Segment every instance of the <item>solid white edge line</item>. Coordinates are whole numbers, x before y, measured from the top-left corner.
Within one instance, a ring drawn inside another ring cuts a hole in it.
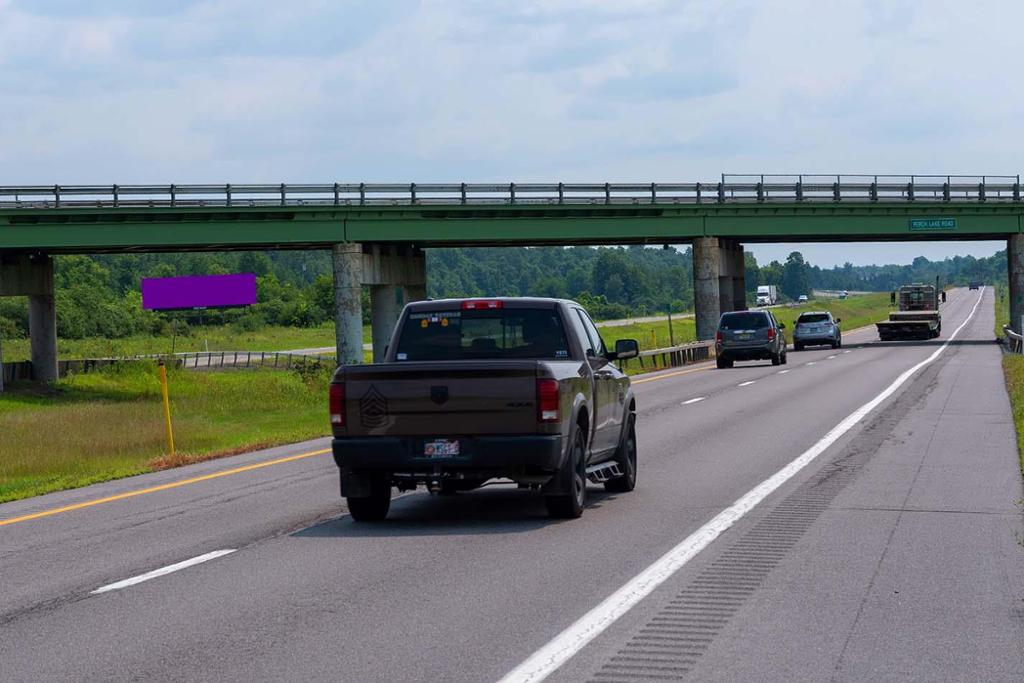
[[[502,678],[499,683],[536,683],[546,678],[681,568],[722,533],[817,457],[891,395],[919,370],[933,362],[972,319],[983,297],[984,286],[970,314],[943,344],[928,357],[902,373],[877,396],[857,409],[834,427],[816,443],[775,474],[754,488],[709,521],[584,615]]]
[[[128,587],[202,563],[233,553],[236,549],[225,549],[211,552],[143,574],[120,581],[106,585],[94,590],[89,594],[96,595]]]
[[[698,398],[693,398],[682,402],[681,405],[688,405],[696,403],[704,400],[708,397],[696,397]]]

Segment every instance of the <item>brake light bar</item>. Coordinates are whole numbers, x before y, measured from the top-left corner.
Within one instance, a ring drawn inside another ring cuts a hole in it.
[[[503,308],[503,302],[500,300],[468,300],[462,302],[461,310],[494,310]]]
[[[559,401],[559,388],[557,380],[551,379],[538,379],[536,384],[537,388],[537,417],[539,422],[545,423],[558,422],[560,418]]]
[[[329,393],[329,405],[330,419],[332,426],[345,427],[345,387],[343,383],[331,383]]]

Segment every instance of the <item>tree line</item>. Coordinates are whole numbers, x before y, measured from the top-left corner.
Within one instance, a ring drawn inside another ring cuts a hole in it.
[[[233,325],[244,331],[267,325],[316,326],[332,319],[333,300],[330,254],[324,251],[281,251],[277,252],[211,252],[166,254],[72,255],[55,258],[55,291],[59,336],[66,338],[106,337],[115,338],[138,334],[169,335],[172,323],[182,332],[194,324]],[[687,248],[628,247],[565,247],[448,248],[427,250],[428,293],[432,298],[472,296],[537,296],[575,298],[599,318],[613,318],[693,309],[692,250]],[[819,267],[808,263],[796,250],[785,260],[759,265],[752,253],[745,253],[745,285],[751,299],[758,284],[776,284],[785,297],[795,298],[814,289],[888,291],[908,282],[933,282],[937,276],[943,284],[966,284],[973,279],[991,283],[1006,282],[1005,251],[984,259],[961,255],[936,262],[920,257],[905,265]],[[142,310],[140,290],[141,278],[249,272],[257,275],[258,304],[246,309],[160,313]],[[24,298],[0,298],[0,335],[7,338],[27,336],[28,314]],[[364,319],[369,315],[368,294],[364,291]]]

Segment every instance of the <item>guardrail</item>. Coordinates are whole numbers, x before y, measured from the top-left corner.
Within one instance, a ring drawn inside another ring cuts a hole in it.
[[[62,360],[58,362],[58,377],[64,377],[71,373],[79,374],[122,363],[163,360],[172,362],[175,367],[186,369],[211,369],[235,367],[265,367],[289,370],[297,367],[301,364],[326,365],[334,366],[334,355],[308,355],[283,352],[235,351],[226,352],[191,352],[175,353],[173,357],[156,354],[108,358]],[[34,380],[34,375],[31,361],[3,362],[4,383]]]
[[[1003,327],[1003,331],[1009,350],[1014,353],[1024,353],[1024,336],[1021,335],[1015,332],[1005,324]]]
[[[680,366],[707,360],[713,357],[711,351],[714,346],[713,342],[695,342],[677,346],[641,351],[635,359],[639,364],[642,371],[651,371]],[[620,370],[626,371],[633,360],[627,360],[619,363]]]
[[[240,184],[98,185],[62,185],[0,186],[0,209],[203,207],[342,206],[506,204],[516,205],[605,204],[666,204],[879,201],[916,202],[1021,202],[1020,176],[906,175],[749,175],[723,174],[718,181],[679,183],[421,183]]]

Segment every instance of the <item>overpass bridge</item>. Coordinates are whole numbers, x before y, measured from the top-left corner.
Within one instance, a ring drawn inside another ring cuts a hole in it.
[[[712,337],[719,313],[744,306],[743,242],[930,240],[1007,240],[1012,320],[1020,321],[1024,311],[1024,207],[1019,176],[790,175],[724,175],[711,182],[673,183],[370,184],[366,183],[296,184],[72,185],[0,187],[0,295],[29,295],[33,363],[38,377],[46,382],[56,378],[56,337],[51,256],[60,254],[171,251],[329,248],[333,251],[338,357],[342,362],[357,362],[362,356],[360,286],[370,284],[375,348],[381,350],[404,302],[426,295],[424,248],[449,246],[632,244],[693,243],[697,330],[700,339]]]

